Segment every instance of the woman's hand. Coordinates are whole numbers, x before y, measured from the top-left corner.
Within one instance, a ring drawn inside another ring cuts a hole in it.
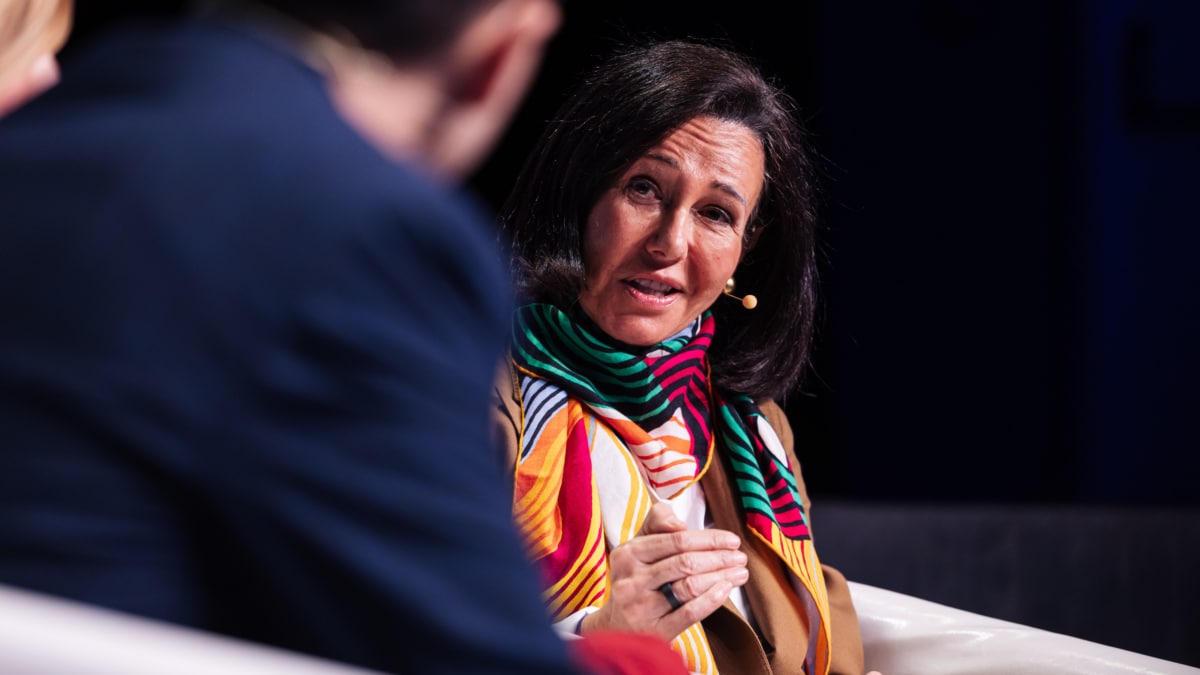
[[[611,595],[604,606],[584,619],[580,626],[581,635],[596,630],[620,630],[652,633],[669,640],[716,610],[728,597],[734,587],[743,585],[748,579],[745,554],[739,551],[740,539],[732,532],[714,529],[690,530],[676,516],[668,503],[658,503],[651,508],[640,532],[627,542],[613,549],[609,555],[609,573],[611,577]],[[668,582],[681,605],[675,610],[660,587]]]

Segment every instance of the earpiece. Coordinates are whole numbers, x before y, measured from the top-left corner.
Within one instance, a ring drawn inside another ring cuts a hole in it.
[[[735,287],[735,281],[732,277],[727,280],[724,288],[723,293],[728,296],[735,299],[740,300],[743,307],[748,310],[754,309],[757,305],[758,301],[755,295],[749,294],[743,297],[739,297],[733,294]]]

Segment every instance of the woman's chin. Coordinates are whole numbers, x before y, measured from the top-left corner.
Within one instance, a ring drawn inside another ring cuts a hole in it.
[[[689,324],[691,320],[676,321],[663,318],[633,317],[604,320],[597,320],[593,317],[594,321],[603,329],[605,333],[616,340],[633,346],[646,347],[660,343],[675,335]]]
[[[631,346],[646,347],[660,343],[674,336],[688,326],[700,313],[696,308],[687,306],[682,295],[659,296],[650,302],[647,294],[628,291],[624,294],[600,299],[580,295],[580,306],[590,319],[610,337]]]

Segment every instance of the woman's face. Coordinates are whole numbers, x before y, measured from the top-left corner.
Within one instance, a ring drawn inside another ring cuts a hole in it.
[[[758,137],[743,125],[705,116],[690,120],[640,157],[600,197],[590,211],[584,233],[583,256],[587,279],[578,301],[587,315],[612,337],[630,344],[646,346],[661,342],[683,329],[717,299],[742,256],[744,230],[762,189],[764,177],[764,153]]]

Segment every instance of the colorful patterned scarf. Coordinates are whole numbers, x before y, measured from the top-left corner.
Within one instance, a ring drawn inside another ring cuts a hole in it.
[[[749,396],[721,396],[710,387],[707,354],[714,333],[714,318],[707,312],[683,332],[651,348],[638,348],[612,340],[578,309],[567,313],[545,303],[519,307],[513,325],[513,359],[517,368],[523,417],[515,479],[514,514],[543,573],[548,605],[556,622],[581,609],[602,606],[608,596],[607,551],[636,535],[653,501],[674,497],[702,478],[717,442],[729,463],[731,480],[748,528],[774,551],[799,580],[797,591],[809,594],[820,615],[810,672],[825,673],[828,666],[828,601],[797,486],[778,438]],[[716,673],[702,626],[698,622],[678,637],[674,644],[693,672]]]

